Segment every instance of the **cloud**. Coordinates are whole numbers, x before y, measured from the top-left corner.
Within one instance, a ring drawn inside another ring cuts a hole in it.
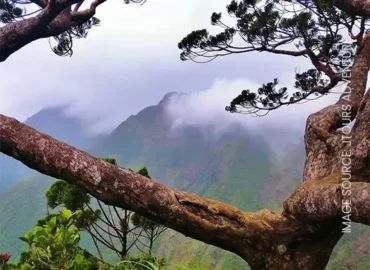
[[[93,28],[86,39],[74,40],[74,55],[70,57],[59,57],[53,54],[46,39],[31,43],[10,56],[5,62],[0,64],[0,70],[3,80],[0,90],[0,113],[15,117],[22,121],[45,107],[70,104],[69,113],[89,123],[94,132],[108,132],[131,114],[136,113],[143,108],[156,103],[168,91],[183,91],[192,92],[210,83],[218,73],[226,71],[217,64],[200,67],[187,63],[182,63],[179,58],[180,52],[176,44],[192,30],[210,26],[210,16],[213,11],[224,11],[227,3],[222,0],[184,1],[162,0],[149,0],[142,6],[135,4],[126,5],[121,1],[108,1],[99,7],[97,17],[101,19],[101,26]],[[193,76],[197,81],[191,85],[187,76]],[[239,60],[230,58],[225,66]],[[234,76],[230,71],[228,76]],[[188,89],[183,89],[183,84]]]
[[[46,107],[69,104],[67,114],[79,118],[92,133],[107,133],[131,115],[150,105],[156,104],[168,92],[200,93],[191,96],[179,117],[185,123],[192,123],[191,115],[204,123],[211,117],[218,117],[220,130],[234,117],[236,121],[261,124],[266,119],[280,118],[284,110],[279,110],[279,117],[276,112],[263,119],[255,119],[245,116],[227,114],[223,109],[241,90],[249,87],[254,89],[264,82],[283,77],[298,66],[306,67],[308,63],[305,59],[259,53],[232,55],[204,65],[180,61],[177,43],[192,30],[206,28],[216,32],[222,29],[210,26],[210,14],[215,11],[225,13],[225,8],[228,3],[223,0],[192,0],[184,1],[162,0],[148,0],[143,6],[132,4],[126,5],[121,1],[108,1],[99,7],[97,17],[101,19],[101,26],[93,28],[86,39],[75,40],[73,57],[58,57],[51,52],[47,39],[39,40],[21,49],[0,65],[0,73],[3,79],[0,91],[0,113],[14,117],[22,121]],[[285,114],[295,118],[294,110],[302,110],[302,106],[292,106],[292,110]]]
[[[232,114],[225,111],[225,106],[244,89],[256,90],[261,84],[252,80],[242,78],[233,80],[219,78],[215,80],[211,87],[202,91],[188,95],[176,96],[172,97],[166,108],[166,111],[173,121],[173,126],[174,130],[185,126],[202,127],[210,129],[219,134],[227,132],[232,125],[240,125],[251,131],[264,135],[268,132],[275,131],[283,133],[287,136],[297,137],[297,134],[303,135],[306,118],[311,114],[334,102],[338,99],[338,95],[332,94],[313,101],[302,104],[292,105],[272,111],[267,115],[263,117],[253,117],[249,115]],[[292,78],[294,74],[287,74],[282,78],[280,86],[284,86],[294,91]],[[271,136],[270,132],[267,137]]]

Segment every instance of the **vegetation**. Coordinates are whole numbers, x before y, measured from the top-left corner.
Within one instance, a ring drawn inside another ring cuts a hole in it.
[[[135,270],[156,269],[163,269],[166,262],[162,259],[156,259],[152,254],[153,245],[155,241],[166,228],[159,224],[129,211],[107,206],[97,200],[100,209],[91,209],[91,196],[76,186],[61,180],[57,180],[46,193],[47,206],[53,209],[63,209],[51,214],[49,213],[44,217],[38,220],[36,226],[19,239],[26,243],[29,250],[21,253],[19,262],[7,264],[12,254],[6,253],[0,253],[0,270],[18,269],[23,270],[49,270],[53,269],[90,270],[116,270],[131,269]],[[81,231],[86,231],[92,239],[98,254],[98,259],[87,250],[80,247]],[[120,262],[113,266],[104,259],[99,244],[105,246],[112,252],[116,252]],[[150,248],[141,255],[129,256],[128,252],[135,245],[141,250],[140,245]],[[151,178],[145,166],[137,172],[146,177]],[[117,164],[114,158],[101,158],[111,164]],[[132,214],[133,228],[129,221]],[[134,239],[128,242],[130,233]],[[120,241],[113,241],[114,237]],[[146,244],[145,240],[149,240],[149,244]],[[113,210],[116,215],[112,215]],[[124,216],[119,214],[123,212]]]
[[[196,134],[185,131],[177,136],[170,136],[171,132],[169,124],[161,120],[164,116],[163,105],[156,105],[145,109],[137,115],[122,123],[123,129],[118,129],[105,141],[90,150],[95,156],[115,156],[117,162],[138,170],[142,164],[146,164],[151,174],[154,179],[167,179],[171,181],[170,185],[196,193],[200,195],[230,203],[246,211],[252,211],[264,206],[267,202],[260,195],[260,191],[267,192],[283,189],[282,182],[273,187],[266,181],[271,178],[273,173],[284,173],[281,180],[293,182],[291,190],[299,182],[283,171],[287,170],[279,165],[274,172],[270,169],[277,163],[271,163],[272,151],[266,146],[266,142],[261,138],[256,137],[251,134],[238,134],[237,130],[233,131],[211,144],[207,140],[200,131]],[[8,217],[0,220],[0,228],[5,228],[0,235],[0,249],[9,252],[13,255],[13,260],[18,257],[19,252],[24,248],[21,242],[16,240],[19,236],[32,228],[37,220],[45,211],[45,198],[44,194],[50,187],[51,179],[40,176],[20,182],[0,195],[0,200],[4,199],[4,203],[0,203],[0,212]],[[232,254],[184,237],[180,234],[167,230],[154,245],[153,252],[160,257],[164,257],[169,264],[186,263],[192,260],[208,262],[216,269],[248,269],[240,258]],[[81,246],[97,256],[96,250],[90,236],[84,230],[81,234]],[[104,259],[114,262],[117,256],[102,245],[101,249]],[[303,153],[299,152],[299,158],[294,159],[290,164],[302,167]],[[139,139],[141,147],[134,149],[129,148]],[[281,201],[290,190],[285,190],[279,196]],[[15,216],[11,205],[15,205],[19,214]],[[91,205],[95,208],[99,207],[93,198]],[[174,153],[181,153],[176,162]],[[299,168],[297,174],[293,176],[298,179],[300,175]],[[257,183],[246,179],[260,179]],[[243,196],[244,191],[254,196]],[[143,251],[147,252],[149,248],[142,246]],[[151,125],[145,124],[152,121]],[[145,242],[144,237],[141,241]]]
[[[60,178],[83,189],[87,193],[113,207],[128,209],[195,239],[224,249],[239,255],[254,269],[324,269],[336,244],[349,228],[349,221],[370,226],[369,214],[370,174],[369,162],[370,150],[370,92],[366,88],[370,64],[370,36],[368,25],[370,14],[370,6],[367,0],[322,0],[318,1],[300,0],[233,0],[227,7],[227,12],[237,19],[235,26],[229,26],[222,21],[221,13],[214,13],[211,18],[212,24],[222,26],[226,30],[215,36],[210,36],[206,30],[194,31],[180,42],[182,60],[201,58],[213,59],[234,53],[263,52],[298,57],[305,57],[311,61],[313,68],[296,75],[295,92],[289,93],[287,88],[278,88],[278,79],[264,85],[256,91],[244,90],[226,108],[228,112],[255,114],[266,113],[287,105],[295,104],[331,93],[335,87],[342,83],[348,85],[338,101],[311,115],[307,120],[305,135],[306,158],[302,184],[284,201],[281,214],[264,209],[250,214],[229,205],[168,187],[139,174],[99,159],[44,135],[13,119],[0,114],[0,139],[2,152],[45,174]],[[29,43],[41,38],[53,37],[58,41],[53,51],[60,55],[72,55],[72,38],[85,37],[88,30],[100,21],[94,17],[97,7],[105,1],[95,0],[87,10],[80,11],[83,1],[55,0],[34,0],[25,3],[4,0],[0,2],[1,20],[5,25],[0,28],[0,61],[5,61],[10,55]],[[66,252],[57,250],[55,254],[57,267],[80,267],[86,263],[83,255],[76,245],[78,231],[71,225],[61,229],[53,227],[59,220],[54,216],[42,226],[37,227],[29,237],[24,237],[23,241],[37,241],[30,248],[30,256],[24,260],[42,265],[55,263],[48,260],[52,251],[46,237],[66,237],[66,244],[72,249],[74,257],[63,256]],[[34,14],[25,14],[18,6],[23,4],[37,4],[41,9]],[[99,215],[93,211],[83,218],[86,231],[93,222],[90,217]],[[343,153],[351,160],[350,166],[342,165]],[[351,142],[342,143],[349,129]],[[354,262],[354,267],[366,265],[366,261]],[[343,207],[351,208],[351,214],[344,214]],[[245,45],[233,43],[237,36]],[[343,182],[351,185],[350,191],[343,186]],[[2,255],[2,265],[9,258]],[[60,222],[69,221],[69,214]],[[126,250],[120,253],[127,258]]]
[[[293,144],[288,144],[291,151],[281,158],[284,162],[274,161],[274,155],[262,138],[252,136],[248,133],[238,135],[238,128],[206,147],[207,142],[200,132],[199,137],[186,132],[177,138],[163,140],[170,134],[164,123],[159,120],[163,117],[162,111],[158,105],[145,109],[122,124],[126,128],[118,130],[97,148],[92,150],[96,156],[111,156],[115,153],[123,153],[117,156],[120,164],[125,164],[133,168],[140,168],[141,163],[147,164],[154,179],[172,179],[171,185],[190,190],[200,195],[230,203],[246,211],[252,211],[269,205],[271,199],[278,199],[277,204],[280,205],[285,196],[289,194],[299,182],[303,163],[304,154],[303,147],[297,147]],[[12,253],[12,262],[18,260],[18,253],[26,248],[18,238],[33,227],[39,217],[43,216],[46,210],[46,199],[44,195],[51,187],[52,180],[41,175],[18,183],[0,194],[0,210],[2,217],[0,221],[0,251]],[[179,264],[183,267],[193,260],[201,262],[219,270],[228,269],[243,270],[250,269],[241,259],[233,254],[191,239],[168,229],[154,246],[154,253],[161,258],[165,258],[171,270]],[[327,269],[336,270],[337,265],[344,265],[350,257],[369,261],[368,254],[361,251],[361,240],[366,241],[369,231],[363,226],[356,226],[350,235],[346,235],[338,244],[332,255]],[[86,231],[81,231],[80,246],[99,258],[91,238]],[[105,260],[112,263],[118,262],[116,252],[111,252],[105,246],[101,246],[101,251]],[[130,151],[125,150],[132,144],[129,134],[134,138],[147,143],[145,147]],[[181,162],[173,164],[173,152],[182,154]],[[158,130],[162,130],[162,136],[151,136]],[[98,208],[97,202],[91,200],[92,208]],[[149,126],[144,123],[156,120]],[[13,215],[16,208],[18,215]],[[142,251],[147,252],[147,247]],[[139,252],[135,248],[134,253]]]

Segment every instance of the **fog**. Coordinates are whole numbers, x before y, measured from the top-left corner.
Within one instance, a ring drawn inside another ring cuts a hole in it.
[[[306,119],[310,114],[315,112],[334,102],[339,98],[338,94],[333,94],[322,97],[316,100],[307,102],[303,104],[296,104],[279,108],[279,109],[269,112],[266,116],[256,117],[246,114],[240,114],[230,113],[225,111],[225,106],[229,105],[231,100],[237,96],[244,89],[257,90],[262,84],[246,79],[240,79],[232,80],[219,78],[214,81],[211,87],[199,92],[186,95],[176,96],[172,96],[165,110],[173,121],[172,127],[174,131],[177,129],[188,126],[211,129],[218,136],[230,130],[231,126],[236,125],[242,125],[247,131],[263,136],[267,139],[273,141],[279,137],[284,137],[288,140],[303,142],[303,137]],[[286,74],[282,79],[278,87],[288,87],[289,92],[295,91],[292,78],[294,78],[293,74]],[[338,87],[335,92],[341,91],[343,87]]]

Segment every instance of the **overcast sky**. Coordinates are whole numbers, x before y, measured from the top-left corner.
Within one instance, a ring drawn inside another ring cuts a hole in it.
[[[192,30],[207,28],[215,32],[220,29],[210,25],[210,16],[213,11],[224,12],[229,0],[149,0],[142,6],[133,4],[125,5],[122,0],[109,0],[98,8],[97,17],[101,19],[101,25],[91,30],[87,39],[75,41],[73,57],[59,57],[53,54],[46,39],[32,43],[14,54],[0,66],[2,81],[0,92],[0,113],[17,118],[22,121],[45,107],[64,104],[70,104],[69,114],[79,117],[95,132],[102,133],[110,131],[129,116],[136,113],[145,107],[158,103],[165,93],[174,91],[192,94],[188,99],[172,106],[170,110],[179,123],[203,123],[214,120],[216,115],[220,121],[227,122],[232,116],[224,112],[224,108],[242,89],[256,89],[261,83],[270,81],[274,78],[279,78],[284,85],[292,85],[295,69],[300,68],[303,72],[308,66],[304,59],[257,53],[231,56],[217,60],[208,64],[196,64],[192,62],[182,62],[179,57],[180,51],[177,47],[178,42]],[[310,113],[320,108],[338,97],[330,97],[319,101],[297,106],[293,106],[270,115],[260,122],[253,121],[259,125],[283,122],[287,125],[303,127],[303,119]],[[240,121],[252,122],[248,116],[243,116]],[[288,118],[297,119],[292,122],[286,122]]]

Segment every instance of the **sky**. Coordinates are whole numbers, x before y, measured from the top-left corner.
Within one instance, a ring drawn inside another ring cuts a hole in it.
[[[135,4],[125,5],[122,0],[109,0],[98,8],[97,15],[102,24],[89,32],[87,39],[75,40],[74,45],[74,53],[72,57],[59,57],[52,52],[46,39],[33,42],[12,55],[4,62],[0,64],[0,73],[3,79],[0,91],[0,113],[11,116],[23,121],[45,107],[69,104],[66,114],[77,117],[86,124],[90,132],[102,134],[108,133],[128,117],[151,105],[157,104],[167,92],[179,92],[191,94],[182,100],[171,103],[168,109],[177,124],[203,125],[209,123],[220,126],[225,125],[231,121],[240,121],[252,126],[283,126],[303,130],[305,117],[337,99],[335,95],[302,105],[297,105],[274,112],[263,118],[252,119],[248,116],[232,116],[224,111],[225,106],[244,89],[255,89],[274,78],[279,78],[282,84],[292,89],[295,70],[306,70],[309,66],[307,60],[285,56],[279,56],[263,53],[242,54],[219,58],[209,64],[198,64],[188,61],[182,62],[179,56],[181,52],[177,47],[178,42],[189,33],[194,30],[206,28],[215,34],[220,28],[210,25],[210,17],[213,11],[226,13],[225,8],[230,0],[149,0],[142,6]]]

